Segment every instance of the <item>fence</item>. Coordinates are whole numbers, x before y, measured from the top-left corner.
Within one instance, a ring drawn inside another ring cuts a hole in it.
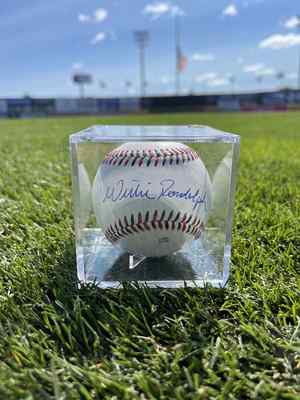
[[[80,99],[70,98],[45,99],[31,98],[0,99],[0,117],[23,118],[39,116],[62,115],[92,115],[147,112],[150,113],[192,112],[227,111],[271,111],[293,109],[300,108],[300,91],[287,89],[275,92],[212,95],[167,96],[138,98],[109,98],[105,99],[89,98]]]

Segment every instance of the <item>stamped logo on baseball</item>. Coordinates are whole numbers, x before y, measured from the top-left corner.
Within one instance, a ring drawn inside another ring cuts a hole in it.
[[[132,142],[124,144],[108,153],[98,169],[93,186],[93,204],[98,225],[102,228],[106,238],[112,243],[118,245],[127,252],[148,257],[159,257],[171,254],[181,249],[187,241],[200,238],[205,226],[211,206],[211,184],[209,175],[202,161],[196,152],[184,144],[172,142]]]

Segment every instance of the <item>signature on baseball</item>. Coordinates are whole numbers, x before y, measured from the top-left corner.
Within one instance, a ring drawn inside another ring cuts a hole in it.
[[[165,199],[187,200],[191,202],[194,210],[201,204],[207,205],[207,193],[200,190],[199,188],[194,190],[190,187],[183,191],[177,188],[175,180],[167,178],[160,181],[160,187],[158,191],[154,190],[152,182],[145,182],[133,179],[129,184],[125,184],[124,180],[121,179],[111,185],[108,185],[104,194],[103,203],[107,201],[118,202],[128,199],[158,200]]]

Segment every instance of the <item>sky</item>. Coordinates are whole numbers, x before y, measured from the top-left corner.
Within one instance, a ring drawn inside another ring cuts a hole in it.
[[[2,4],[0,44],[2,52],[0,87],[0,97],[17,97],[27,95],[35,97],[74,97],[78,95],[78,87],[72,83],[73,73],[87,73],[92,75],[94,81],[86,87],[86,96],[134,96],[139,94],[139,66],[138,49],[133,32],[137,30],[148,30],[149,40],[145,50],[147,89],[147,95],[173,94],[175,89],[175,47],[174,32],[175,20],[179,20],[181,31],[181,51],[187,59],[186,69],[181,73],[181,93],[211,93],[267,90],[285,86],[295,86],[297,82],[298,61],[300,53],[300,30],[296,16],[300,14],[300,0],[157,0],[53,0],[49,1],[35,0],[13,0]]]

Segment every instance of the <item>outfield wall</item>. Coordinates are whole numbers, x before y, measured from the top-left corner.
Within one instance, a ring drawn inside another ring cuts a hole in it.
[[[275,92],[249,93],[236,94],[169,96],[157,96],[141,98],[84,98],[80,99],[72,98],[28,98],[0,99],[0,117],[23,118],[39,116],[62,115],[91,115],[112,114],[133,113],[148,112],[146,113],[197,112],[215,112],[219,111],[223,112],[240,111],[282,111],[290,109],[300,109],[300,91],[287,89]]]

